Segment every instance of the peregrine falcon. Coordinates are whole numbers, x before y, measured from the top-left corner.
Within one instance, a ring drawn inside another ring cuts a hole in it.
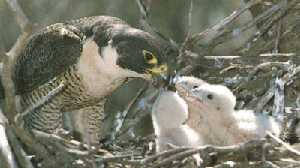
[[[161,42],[148,33],[130,26],[125,22],[115,17],[103,16],[95,16],[54,24],[49,26],[32,35],[23,52],[17,57],[14,68],[13,79],[15,86],[16,95],[20,96],[20,111],[26,111],[41,101],[46,98],[46,102],[24,115],[23,119],[25,128],[30,130],[34,129],[50,133],[54,133],[62,127],[62,113],[92,106],[96,106],[98,110],[92,111],[88,114],[90,119],[87,123],[90,134],[94,134],[97,139],[101,133],[99,124],[103,114],[104,106],[107,96],[111,94],[115,89],[119,87],[130,78],[142,78],[148,80],[155,76],[165,75],[168,68],[164,58],[164,52],[161,46]],[[48,95],[60,87],[60,91],[50,96]]]

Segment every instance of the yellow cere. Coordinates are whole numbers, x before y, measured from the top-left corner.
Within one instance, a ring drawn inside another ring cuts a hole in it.
[[[151,52],[144,50],[143,51],[144,58],[148,64],[154,65],[158,64],[158,60],[157,60],[156,56],[154,56]]]
[[[163,65],[153,67],[153,68],[148,69],[149,72],[153,74],[162,74],[167,72],[168,68],[166,64],[161,64]]]

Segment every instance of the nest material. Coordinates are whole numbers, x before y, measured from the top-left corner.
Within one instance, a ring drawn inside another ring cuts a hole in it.
[[[300,43],[299,4],[298,0],[250,0],[231,15],[213,27],[199,34],[189,35],[179,49],[178,65],[180,74],[197,76],[211,83],[222,83],[232,88],[238,99],[238,108],[246,108],[253,109],[257,112],[266,112],[271,115],[279,114],[283,117],[282,124],[284,128],[281,139],[295,144],[293,147],[270,134],[266,139],[254,140],[233,146],[220,147],[214,146],[204,146],[197,148],[191,148],[179,147],[165,152],[154,154],[154,136],[144,137],[150,132],[144,132],[145,120],[149,120],[149,113],[153,97],[147,94],[152,93],[151,88],[145,92],[125,109],[126,111],[121,129],[113,129],[113,140],[99,147],[92,147],[74,140],[67,135],[54,135],[37,132],[30,134],[24,131],[14,123],[15,112],[12,88],[13,84],[9,80],[10,65],[13,59],[24,46],[29,35],[33,31],[30,23],[18,5],[16,1],[8,1],[13,10],[21,21],[20,24],[23,32],[19,40],[4,59],[4,73],[3,78],[6,94],[6,107],[4,111],[8,121],[3,114],[0,126],[6,132],[1,132],[8,141],[11,149],[7,156],[0,156],[1,166],[6,167],[14,167],[14,163],[7,160],[8,156],[12,156],[20,167],[28,168],[35,167],[98,167],[195,167],[195,163],[191,156],[196,153],[200,153],[203,160],[202,166],[221,167],[300,167],[299,140],[295,133],[295,125],[299,123],[300,113],[300,63]],[[141,5],[142,1],[136,0],[140,5],[142,15],[141,19],[151,33],[156,33],[147,22],[147,14],[148,8]],[[246,11],[251,14],[250,20],[241,24],[236,24]],[[224,54],[234,56],[209,56]],[[114,120],[110,120],[109,124],[113,125]],[[192,4],[190,12],[192,14]]]

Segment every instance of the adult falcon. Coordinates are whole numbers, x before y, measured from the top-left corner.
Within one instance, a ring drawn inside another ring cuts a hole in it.
[[[160,42],[148,33],[130,26],[126,23],[118,18],[105,16],[94,16],[51,25],[34,34],[30,39],[24,50],[17,58],[14,68],[13,78],[16,94],[20,96],[20,112],[28,111],[23,118],[25,128],[31,130],[37,130],[51,133],[55,133],[58,129],[62,128],[62,113],[88,107],[93,107],[98,110],[92,110],[88,112],[89,119],[87,122],[88,131],[93,137],[93,141],[97,141],[101,134],[101,119],[103,115],[105,101],[108,96],[130,78],[143,78],[148,80],[155,76],[165,75],[168,67],[165,61],[162,47]],[[36,105],[43,102],[41,106]]]

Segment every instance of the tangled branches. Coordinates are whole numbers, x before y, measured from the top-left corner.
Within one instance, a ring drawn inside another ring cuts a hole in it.
[[[262,0],[250,0],[235,12],[214,26],[200,33],[192,35],[190,31],[180,48],[169,39],[163,36],[149,24],[148,16],[150,0],[146,3],[136,0],[141,13],[141,24],[143,28],[169,43],[179,50],[179,54],[177,58],[180,74],[191,74],[213,83],[222,83],[232,88],[237,96],[239,104],[237,108],[251,108],[258,112],[265,112],[282,116],[283,133],[281,138],[294,143],[299,142],[295,134],[295,126],[300,119],[299,100],[300,73],[299,56],[299,25],[297,18],[299,14],[299,2],[295,0],[281,0],[268,6]],[[300,166],[299,151],[270,134],[266,139],[254,140],[240,144],[222,147],[214,146],[202,146],[195,148],[178,147],[161,153],[154,154],[153,137],[123,142],[119,135],[127,134],[132,127],[136,127],[137,123],[148,114],[151,107],[151,102],[144,98],[154,99],[147,92],[141,91],[127,107],[122,115],[122,121],[116,130],[113,143],[105,144],[100,147],[108,150],[99,149],[99,147],[92,147],[72,139],[65,133],[58,135],[48,134],[41,132],[35,132],[31,134],[22,130],[14,119],[17,115],[13,83],[11,79],[12,65],[15,59],[24,47],[30,34],[34,31],[34,27],[15,0],[6,0],[15,15],[22,32],[15,44],[8,53],[4,55],[2,79],[5,89],[5,109],[0,114],[0,132],[5,141],[1,142],[1,166],[14,168],[18,167],[30,168],[35,166],[50,167],[56,167],[60,165],[65,165],[71,167],[95,167],[103,165],[109,167],[194,167],[192,155],[199,152],[203,160],[202,166],[226,167],[230,166],[239,167],[273,167]],[[253,17],[250,21],[237,27],[234,24],[242,15],[250,11]],[[127,122],[126,115],[133,111],[137,114],[133,122]],[[191,0],[188,24],[191,28],[192,22],[193,0]],[[144,108],[140,107],[142,101],[150,107]],[[51,99],[51,95],[45,97],[45,101]],[[230,56],[224,56],[220,53],[225,53]],[[52,94],[59,92],[59,88]],[[238,40],[243,37],[247,38]]]

